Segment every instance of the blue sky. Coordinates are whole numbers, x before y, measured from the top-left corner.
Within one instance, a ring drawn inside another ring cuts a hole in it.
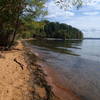
[[[54,1],[55,0],[48,0],[50,1],[46,3],[46,6],[48,10],[48,14],[45,18],[51,21],[57,21],[63,23],[69,24],[77,28],[78,28],[84,32],[85,37],[99,37],[100,39],[100,0],[90,0],[90,2],[88,2],[86,6],[84,3],[84,6],[78,10],[74,8],[73,7],[69,9],[66,11],[62,9],[61,9],[57,6],[56,5]],[[87,0],[82,0],[85,1]]]

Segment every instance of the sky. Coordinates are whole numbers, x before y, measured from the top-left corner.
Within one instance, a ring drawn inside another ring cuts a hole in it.
[[[83,30],[84,36],[85,37],[100,38],[100,0],[90,0],[90,3],[89,1],[86,5],[85,3],[78,11],[77,9],[73,7],[68,9],[65,11],[64,9],[60,9],[60,7],[59,7],[55,4],[54,0],[49,0],[45,5],[48,11],[48,15],[44,17],[47,19],[51,21],[55,21],[55,22],[57,21],[61,23],[65,23],[73,26],[74,27],[75,27],[81,30],[82,32]],[[85,1],[87,0],[82,0]]]

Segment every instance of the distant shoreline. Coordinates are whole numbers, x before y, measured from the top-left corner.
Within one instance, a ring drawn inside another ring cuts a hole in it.
[[[57,41],[55,40],[60,41],[71,40],[75,40],[79,41],[84,40],[100,40],[100,38],[89,38],[77,39],[65,39],[65,40],[58,38],[45,38],[40,40],[53,40]],[[24,40],[39,40],[35,38],[30,38],[28,39],[21,39]]]
[[[100,40],[100,38],[85,38],[81,39],[65,39],[66,40],[84,40],[88,39],[91,40],[89,39],[94,40]],[[45,40],[63,40],[63,39],[57,38],[45,38]]]
[[[58,38],[45,38],[45,40],[64,40],[62,41],[69,40],[84,40],[82,39],[65,39],[65,40]]]
[[[88,39],[91,40],[89,39],[94,40],[100,40],[100,38],[82,38],[84,39]]]

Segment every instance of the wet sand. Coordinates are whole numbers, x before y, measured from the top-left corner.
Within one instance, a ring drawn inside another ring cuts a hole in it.
[[[42,62],[38,62],[38,64],[42,65],[44,72],[48,75],[47,79],[49,84],[53,87],[53,91],[55,95],[57,98],[57,100],[82,100],[81,97],[80,97],[76,94],[69,88],[64,87],[61,79],[63,78],[61,77],[59,77],[58,74],[55,69],[52,68],[48,65]]]

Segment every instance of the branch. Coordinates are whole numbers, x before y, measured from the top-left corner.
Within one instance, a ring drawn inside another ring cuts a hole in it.
[[[14,60],[17,64],[19,64],[22,70],[23,70],[23,67],[24,65],[17,61],[16,57]]]

